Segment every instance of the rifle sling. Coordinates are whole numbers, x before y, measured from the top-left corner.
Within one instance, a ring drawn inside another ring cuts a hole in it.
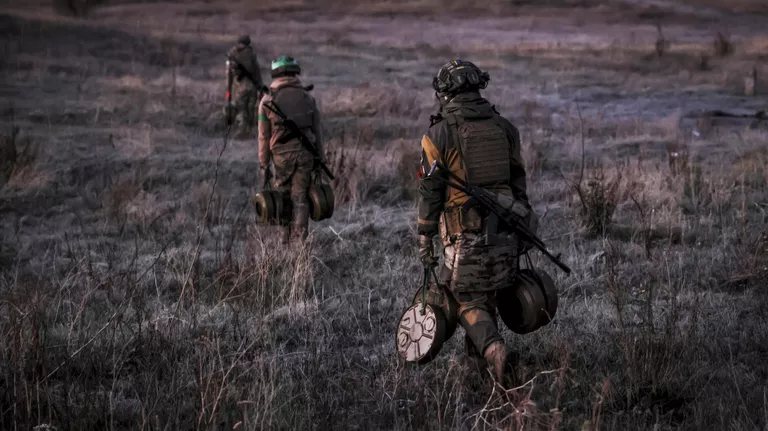
[[[282,136],[277,142],[280,143],[285,143],[292,139],[297,138],[304,147],[311,152],[313,156],[317,158],[319,156],[317,149],[309,140],[301,130],[298,125],[286,116],[273,99],[268,103],[263,104],[279,117],[280,117],[284,125],[293,123],[294,127],[287,127],[287,133]]]

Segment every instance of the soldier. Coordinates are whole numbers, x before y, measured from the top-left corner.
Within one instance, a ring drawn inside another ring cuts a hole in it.
[[[282,56],[271,63],[271,75],[273,79],[269,91],[261,101],[258,114],[259,146],[259,159],[262,178],[266,183],[271,177],[268,163],[273,162],[274,184],[275,188],[282,193],[289,194],[292,204],[292,218],[281,226],[281,243],[288,243],[291,238],[302,241],[306,239],[309,216],[309,207],[307,195],[313,173],[319,175],[319,163],[324,162],[320,124],[320,116],[315,99],[309,93],[309,87],[303,87],[299,77],[302,69],[291,56]],[[317,148],[318,154],[314,155],[302,145],[296,136],[286,132],[281,120],[273,110],[275,107],[287,117],[295,121],[309,141]]]
[[[441,106],[438,116],[433,116],[428,133],[421,140],[422,148],[418,212],[419,256],[423,264],[429,267],[438,265],[433,249],[433,235],[442,234],[444,263],[440,275],[459,304],[459,322],[466,332],[465,341],[467,354],[477,362],[486,359],[495,377],[501,382],[509,367],[512,356],[498,330],[496,322],[495,297],[498,290],[509,285],[518,268],[518,256],[525,244],[519,244],[515,235],[503,225],[498,225],[464,194],[443,184],[435,178],[425,177],[434,160],[438,160],[468,182],[515,198],[514,212],[528,222],[533,218],[526,191],[526,173],[521,159],[519,131],[506,119],[499,115],[494,106],[480,95],[479,90],[486,88],[490,76],[470,62],[455,60],[444,65],[432,82]]]
[[[255,111],[262,93],[265,88],[262,80],[259,63],[251,45],[251,41],[249,35],[242,35],[235,44],[228,52],[228,58],[230,62],[230,72],[235,76],[233,94],[234,100],[233,107],[235,111],[236,137],[241,140],[250,137],[254,123]]]

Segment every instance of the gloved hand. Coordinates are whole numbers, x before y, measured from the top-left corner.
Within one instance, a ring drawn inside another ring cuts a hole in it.
[[[531,233],[536,236],[538,235],[539,219],[538,215],[533,211],[529,211],[529,215],[525,221],[527,222],[527,226]],[[525,253],[533,248],[532,244],[526,241],[521,241],[521,249],[520,254]]]
[[[423,235],[419,235],[418,241],[419,251],[419,257],[424,267],[433,267],[438,265],[438,259],[434,255],[434,248],[433,241],[431,236]]]
[[[272,178],[272,173],[268,166],[261,166],[260,169],[260,176],[262,180],[262,190],[265,190],[268,186]]]

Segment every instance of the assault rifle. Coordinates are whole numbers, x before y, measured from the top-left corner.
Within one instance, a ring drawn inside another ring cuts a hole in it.
[[[435,159],[427,176],[435,179],[446,185],[464,193],[477,201],[489,211],[496,215],[500,221],[507,225],[524,240],[528,242],[538,249],[556,265],[567,274],[571,274],[571,269],[557,256],[553,255],[546,246],[527,226],[525,222],[511,211],[513,199],[490,191],[484,188],[471,185],[456,175],[446,166]],[[448,178],[443,174],[447,174]]]
[[[281,120],[288,133],[284,139],[285,140],[295,137],[298,138],[302,146],[308,150],[314,156],[315,160],[330,179],[334,181],[335,177],[325,163],[319,161],[320,159],[320,155],[316,146],[312,144],[295,121],[287,117],[273,101],[269,103],[264,103],[264,107],[276,114]]]

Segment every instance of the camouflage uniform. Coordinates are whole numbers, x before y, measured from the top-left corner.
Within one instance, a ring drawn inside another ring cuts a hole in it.
[[[232,63],[232,71],[234,78],[232,95],[235,118],[235,125],[238,138],[243,139],[250,136],[254,124],[255,114],[264,84],[262,80],[259,63],[251,45],[249,36],[242,36],[237,44],[229,50],[228,56]]]
[[[459,321],[466,333],[467,354],[474,357],[485,357],[493,363],[489,356],[497,350],[506,349],[496,323],[496,291],[508,285],[514,276],[518,264],[519,244],[515,235],[501,227],[490,244],[486,243],[485,225],[488,221],[475,209],[461,209],[468,199],[465,194],[447,186],[433,178],[422,177],[419,184],[418,227],[421,241],[431,241],[431,237],[439,233],[444,246],[442,276],[459,304]],[[459,177],[499,193],[513,196],[530,208],[526,191],[526,176],[520,153],[519,131],[507,120],[499,115],[491,104],[476,91],[462,92],[443,105],[428,132],[422,139],[421,174],[429,171],[433,161],[438,160],[447,166]]]
[[[307,137],[318,149],[322,160],[322,141],[320,127],[320,117],[315,100],[303,86],[297,76],[283,76],[274,79],[270,86],[270,93],[262,98],[259,108],[259,159],[262,169],[267,169],[271,160],[274,168],[273,184],[278,191],[290,194],[293,208],[292,219],[281,227],[281,241],[286,244],[293,233],[293,239],[306,239],[309,216],[309,207],[307,195],[310,185],[315,162],[313,154],[302,146],[297,138],[288,136],[278,116],[264,105],[274,102],[287,117],[295,121]]]

